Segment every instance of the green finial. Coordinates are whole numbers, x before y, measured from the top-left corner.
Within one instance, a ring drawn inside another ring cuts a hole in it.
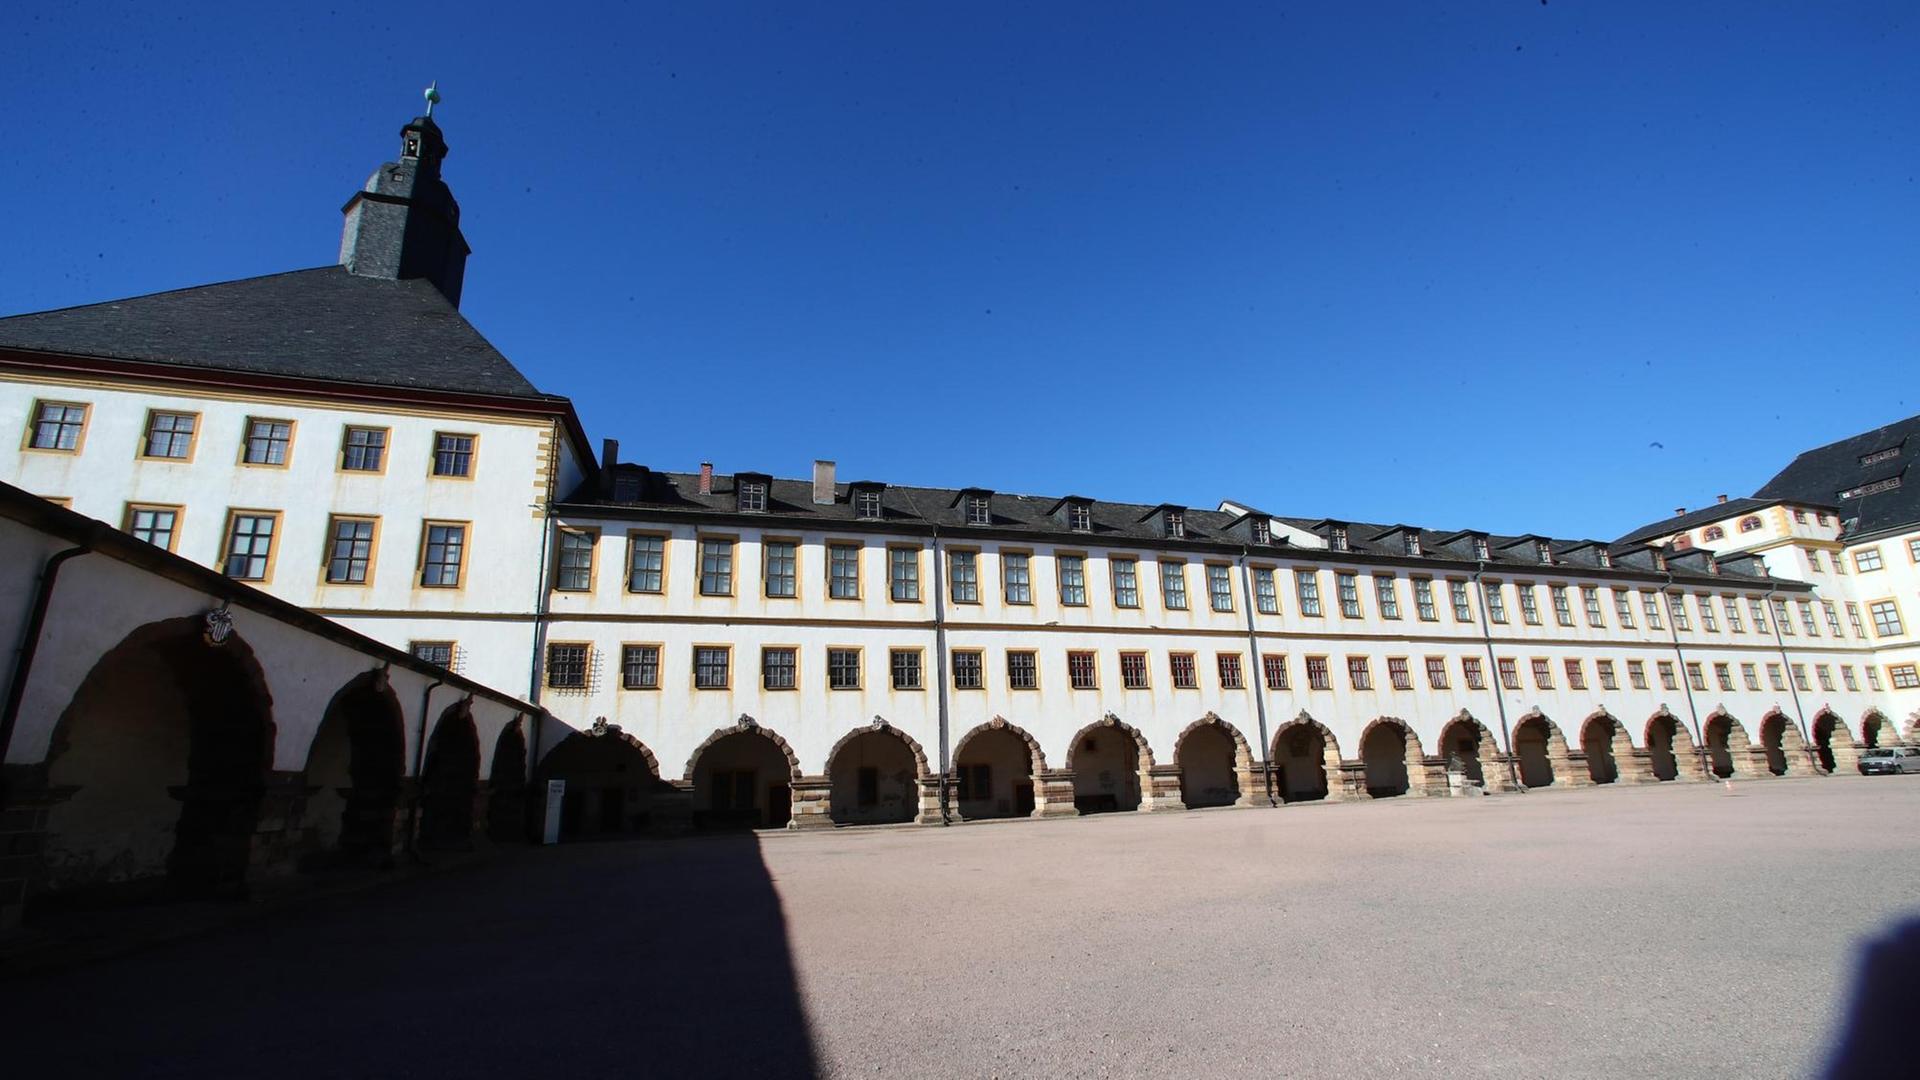
[[[430,118],[432,114],[434,106],[441,101],[441,95],[437,88],[437,79],[423,92],[426,103],[426,116]]]

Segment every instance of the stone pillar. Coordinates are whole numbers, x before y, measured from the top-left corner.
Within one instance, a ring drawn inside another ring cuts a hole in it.
[[[1139,810],[1143,812],[1177,810],[1185,810],[1178,766],[1173,764],[1155,764],[1149,768],[1144,779],[1146,785],[1143,791]]]
[[[802,777],[791,784],[791,814],[787,828],[795,830],[822,828],[830,828],[833,824],[830,814],[830,781],[824,776]]]
[[[1616,752],[1615,758],[1619,771],[1618,784],[1650,784],[1659,782],[1653,776],[1650,751],[1632,747],[1622,732],[1616,742],[1616,747],[1625,747],[1624,752]],[[1679,763],[1676,756],[1676,769],[1684,776],[1684,770],[1679,768]]]
[[[305,817],[308,803],[321,789],[306,784],[304,773],[296,771],[275,771],[269,773],[264,783],[249,856],[249,878],[282,876],[297,868],[300,853],[308,846]]]
[[[1481,754],[1482,772],[1485,782],[1485,790],[1489,793],[1507,793],[1519,790],[1515,781],[1517,762],[1511,762],[1508,755],[1495,751],[1490,754],[1484,749],[1489,743],[1483,742],[1483,749]]]
[[[50,788],[45,785],[43,771],[40,767],[6,766],[0,776],[0,790],[4,790],[4,800],[0,802],[0,935],[20,926],[26,902],[44,884],[45,856],[49,818],[53,808],[77,792],[77,787]]]
[[[1241,755],[1236,754],[1235,774],[1241,796],[1233,804],[1238,807],[1267,806],[1268,775],[1265,763],[1248,761]],[[1278,794],[1276,789],[1275,796],[1277,802]]]
[[[1035,786],[1036,807],[1035,817],[1056,817],[1075,816],[1078,812],[1074,805],[1074,772],[1062,769],[1044,770],[1036,779]]]
[[[1410,769],[1409,786],[1409,795],[1425,794],[1439,796],[1446,796],[1453,793],[1446,759],[1442,757],[1426,757],[1422,759],[1420,774],[1413,774]]]
[[[653,804],[649,824],[650,831],[666,834],[686,833],[693,828],[693,785],[690,781],[677,780],[663,782],[653,795]]]
[[[916,824],[929,825],[938,825],[942,823],[939,796],[941,784],[939,774],[930,774],[918,779],[918,808],[914,820]],[[951,780],[949,784],[951,794]]]
[[[1860,756],[1860,749],[1849,735],[1844,742],[1837,738],[1830,738],[1830,750],[1834,760],[1834,769],[1830,775],[1847,776],[1857,776]],[[1841,729],[1836,728],[1836,735]]]
[[[1364,800],[1370,797],[1366,782],[1366,766],[1364,761],[1347,759],[1340,762],[1338,774],[1330,776],[1328,800],[1343,799],[1353,799]]]

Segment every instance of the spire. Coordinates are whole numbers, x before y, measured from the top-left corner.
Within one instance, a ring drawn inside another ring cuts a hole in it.
[[[463,283],[465,261],[470,251],[459,228],[459,207],[441,176],[441,166],[449,148],[431,112],[441,99],[436,83],[425,91],[427,112],[402,127],[399,157],[382,165],[342,208],[345,216],[339,263],[354,275],[398,280],[426,278],[457,307]]]

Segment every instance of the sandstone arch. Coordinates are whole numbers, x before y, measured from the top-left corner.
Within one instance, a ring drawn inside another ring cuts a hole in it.
[[[1425,758],[1411,725],[1396,717],[1380,716],[1371,721],[1363,731],[1359,744],[1366,794],[1374,798],[1386,798],[1425,792]]]
[[[1685,778],[1695,780],[1707,779],[1701,763],[1701,752],[1686,724],[1663,706],[1648,718],[1643,731],[1643,745],[1647,748],[1649,772],[1653,780],[1662,782]]]
[[[653,826],[656,800],[666,786],[660,778],[658,759],[644,743],[603,718],[586,730],[570,733],[541,759],[538,771],[540,779],[565,781],[558,835],[564,840],[641,833]]]
[[[1508,787],[1498,742],[1488,728],[1468,711],[1462,708],[1442,729],[1436,747],[1438,755],[1447,763],[1446,767],[1451,770],[1456,759],[1468,782],[1497,790]]]
[[[1291,721],[1274,731],[1270,759],[1276,771],[1275,784],[1282,799],[1287,802],[1308,801],[1340,797],[1344,794],[1331,781],[1341,777],[1343,759],[1337,740],[1331,730],[1303,710]]]
[[[1744,728],[1737,719],[1723,709],[1716,709],[1707,719],[1704,725],[1704,734],[1710,770],[1715,777],[1725,779],[1739,774],[1737,762],[1751,759],[1751,744]]]
[[[1136,729],[1109,712],[1102,719],[1084,727],[1072,738],[1067,755],[1067,769],[1073,776],[1073,798],[1075,807],[1083,814],[1141,809],[1152,790],[1153,753],[1147,739]]]
[[[1527,788],[1543,788],[1559,783],[1575,785],[1586,778],[1575,775],[1567,742],[1559,727],[1545,714],[1536,708],[1523,715],[1513,726],[1513,750],[1522,785]]]
[[[1179,776],[1182,803],[1189,808],[1235,805],[1252,805],[1253,787],[1253,760],[1249,744],[1237,727],[1209,711],[1182,730],[1175,743],[1174,757]]]
[[[870,824],[913,821],[919,808],[922,780],[931,775],[925,753],[918,741],[877,716],[873,723],[851,731],[837,741],[828,754],[824,776],[828,785],[829,819],[836,824]]]
[[[1812,727],[1815,754],[1821,770],[1828,774],[1842,773],[1849,774],[1858,770],[1859,746],[1844,720],[1831,710],[1823,708],[1815,716]]]
[[[997,716],[971,729],[957,743],[953,751],[957,810],[964,819],[1031,816],[1037,813],[1036,780],[1049,770],[1040,742],[1023,728]]]
[[[802,779],[798,758],[787,741],[777,733],[744,714],[735,724],[715,731],[694,750],[687,763],[684,778],[693,791],[693,818],[696,826],[716,828],[759,827],[784,827],[792,820],[794,807],[793,789]]]
[[[1581,732],[1582,750],[1587,760],[1588,778],[1596,785],[1620,782],[1638,783],[1650,780],[1645,759],[1635,753],[1629,732],[1619,720],[1603,707],[1588,716],[1582,723]]]

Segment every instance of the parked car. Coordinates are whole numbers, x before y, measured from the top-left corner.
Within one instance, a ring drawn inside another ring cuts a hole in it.
[[[1894,773],[1920,773],[1920,748],[1909,747],[1872,748],[1863,752],[1859,764],[1860,772],[1867,775]]]

